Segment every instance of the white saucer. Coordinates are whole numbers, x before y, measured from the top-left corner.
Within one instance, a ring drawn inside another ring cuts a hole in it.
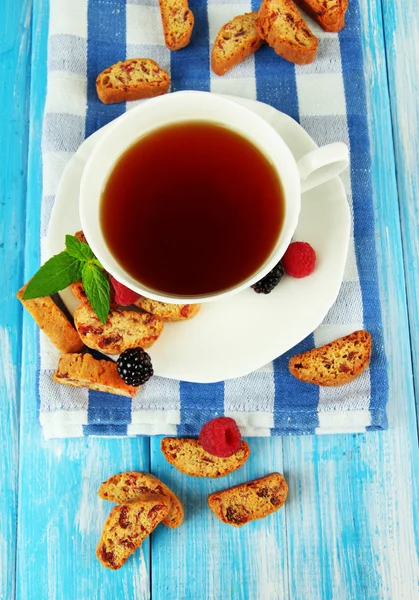
[[[350,212],[342,182],[338,177],[303,195],[301,213],[294,239],[308,242],[316,249],[317,259],[315,272],[307,278],[299,279],[284,276],[277,288],[269,295],[258,295],[251,288],[225,299],[203,305],[199,314],[189,321],[166,324],[161,337],[148,351],[152,359],[156,375],[191,382],[208,383],[242,376],[265,365],[294,346],[316,329],[336,299],[342,281],[350,235]],[[87,139],[68,163],[59,185],[50,221],[46,244],[47,258],[62,251],[66,234],[75,232],[81,228],[78,207],[80,181],[87,159],[106,128],[113,127],[110,123]],[[286,115],[267,105],[256,101],[232,97],[230,98],[256,112],[270,123],[281,135],[297,160],[316,147],[315,143],[299,124]],[[60,295],[72,314],[79,303],[68,288]]]

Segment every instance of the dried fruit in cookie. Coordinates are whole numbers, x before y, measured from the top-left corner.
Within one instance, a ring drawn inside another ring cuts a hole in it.
[[[212,493],[207,500],[209,506],[216,516],[224,523],[239,527],[253,520],[265,517],[281,508],[287,498],[288,488],[287,484],[283,476],[279,473],[272,473],[261,478],[246,482],[222,491]]]
[[[247,460],[250,454],[250,446],[242,439],[239,451],[227,458],[217,457],[206,452],[199,441],[195,439],[183,438],[170,438],[166,437],[161,442],[161,448],[166,460],[184,474],[196,477],[206,477],[215,478],[222,477],[240,468]]]
[[[152,495],[143,497],[114,507],[104,525],[101,538],[96,549],[96,554],[101,563],[106,567],[115,570],[120,568],[131,554],[139,547],[144,540],[168,514],[170,502],[165,496]]]
[[[170,501],[170,508],[168,514],[162,522],[170,528],[177,528],[182,524],[184,516],[184,511],[182,503],[175,493],[159,479],[149,473],[132,471],[117,474],[102,483],[98,491],[99,498],[121,504],[134,500],[143,495],[162,495],[167,497]]]

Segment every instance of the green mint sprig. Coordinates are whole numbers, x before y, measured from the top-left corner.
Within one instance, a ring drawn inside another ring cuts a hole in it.
[[[29,282],[23,295],[23,299],[32,299],[52,295],[64,289],[73,283],[81,279],[89,302],[102,323],[106,323],[110,308],[110,285],[109,280],[102,266],[87,244],[78,240],[75,236],[66,235],[66,250],[50,258],[38,271]]]

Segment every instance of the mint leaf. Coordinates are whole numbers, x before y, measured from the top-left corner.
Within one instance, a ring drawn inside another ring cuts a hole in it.
[[[103,269],[103,266],[99,260],[95,257],[90,261],[94,264],[98,266]]]
[[[82,264],[80,260],[70,255],[66,250],[49,259],[38,271],[29,282],[23,295],[23,299],[30,299],[52,295],[57,292],[64,289],[72,283],[80,279],[82,272],[81,268]]]
[[[82,273],[82,282],[88,299],[94,311],[102,323],[106,323],[110,308],[110,284],[108,278],[103,270],[99,267],[91,262],[89,263],[84,263]]]
[[[65,241],[67,250],[70,255],[82,261],[86,261],[92,259],[94,255],[89,245],[85,243],[80,241],[74,236],[70,235],[66,235]]]

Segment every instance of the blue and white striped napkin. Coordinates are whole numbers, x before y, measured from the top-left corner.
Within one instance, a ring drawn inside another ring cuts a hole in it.
[[[232,17],[258,8],[258,0],[189,0],[195,16],[195,26],[191,44],[185,49],[171,54],[165,47],[157,0],[50,0],[48,83],[43,142],[44,180],[41,231],[41,249],[45,238],[58,182],[66,164],[85,138],[136,103],[104,106],[98,101],[95,90],[95,77],[107,66],[129,57],[151,57],[171,73],[172,90],[195,89],[241,96],[266,102],[298,120],[319,145],[344,140],[351,149],[351,170],[343,178],[353,216],[353,231],[344,279],[338,299],[321,326],[297,347],[259,371],[242,378],[213,384],[193,384],[154,377],[134,400],[58,385],[51,381],[59,354],[42,334],[40,339],[39,406],[40,419],[46,438],[90,435],[197,434],[204,421],[223,414],[235,417],[245,435],[272,435],[362,431],[386,428],[387,376],[378,290],[365,88],[358,0],[351,0],[344,30],[339,34],[325,33],[309,19],[310,25],[320,40],[318,56],[312,65],[296,66],[280,58],[267,46],[222,78],[213,74],[209,67],[211,45],[219,28]],[[374,341],[371,368],[355,381],[341,388],[323,388],[301,384],[289,375],[287,365],[290,356],[359,328],[370,330]]]

